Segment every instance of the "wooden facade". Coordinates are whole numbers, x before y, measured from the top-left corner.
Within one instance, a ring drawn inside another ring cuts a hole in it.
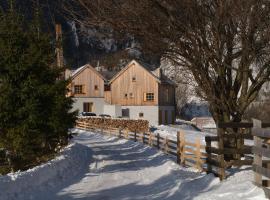
[[[106,102],[111,102],[111,104],[117,104],[125,106],[175,106],[175,86],[167,83],[163,83],[159,78],[135,61],[133,61],[121,71],[110,81],[111,89],[111,94],[106,96]],[[154,98],[149,97],[153,94]]]
[[[153,124],[170,124],[175,122],[175,85],[170,80],[163,76],[160,69],[152,71],[133,60],[124,68],[111,79],[111,81],[105,83],[105,80],[101,74],[88,64],[78,69],[71,74],[71,83],[69,87],[70,91],[72,91],[70,95],[77,99],[75,107],[76,108],[85,112],[94,112],[100,114],[106,113],[112,116],[117,115],[118,116],[137,119],[137,118],[146,119]],[[104,104],[116,106],[121,106],[120,111],[118,110],[116,114],[116,109],[111,109]],[[105,112],[104,108],[108,109]]]
[[[75,97],[95,97],[103,98],[104,96],[104,79],[94,68],[89,65],[85,65],[79,69],[74,73],[72,77],[72,81],[69,87],[72,92],[72,96]]]

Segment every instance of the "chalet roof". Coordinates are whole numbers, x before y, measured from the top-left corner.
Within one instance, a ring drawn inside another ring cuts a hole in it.
[[[71,74],[71,79],[74,79],[76,77],[86,69],[88,68],[98,75],[99,77],[105,81],[106,79],[94,68],[89,64],[87,64],[83,66],[78,68],[79,69],[74,70]]]
[[[112,79],[108,82],[111,83],[127,70],[128,68],[132,66],[132,64],[136,64],[144,69],[156,79],[159,83],[164,84],[168,84],[175,85],[175,83],[166,76],[165,75],[161,73],[161,76],[159,77],[156,71],[156,69],[154,70],[152,66],[144,63],[140,61],[134,60],[133,60],[127,64],[126,67],[125,67],[114,76],[113,75]]]

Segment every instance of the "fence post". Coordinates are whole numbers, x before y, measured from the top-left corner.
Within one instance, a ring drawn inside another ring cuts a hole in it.
[[[180,134],[180,148],[181,160],[181,164],[184,165],[185,165],[185,134],[186,133],[182,132]]]
[[[196,165],[197,169],[202,170],[201,161],[201,153],[200,149],[201,143],[200,138],[196,138]]]
[[[154,136],[150,133],[152,132],[149,132],[149,146],[153,147],[152,146],[153,142],[152,140],[152,136]]]
[[[220,154],[218,156],[219,163],[220,165],[219,172],[219,176],[220,180],[221,180],[225,179],[225,169],[224,152],[224,134],[225,130],[221,128],[218,128],[218,148],[220,152]]]
[[[207,136],[205,137],[206,145],[207,161],[207,173],[211,173],[212,171],[212,167],[211,163],[212,159],[211,154],[212,156],[210,149],[211,151],[211,137],[209,136]]]
[[[125,136],[125,139],[128,139],[128,129],[126,129],[125,134],[124,138]]]
[[[254,154],[254,165],[257,166],[262,167],[262,153],[260,152]],[[259,185],[260,187],[262,184],[262,175],[260,173],[254,172],[254,175],[255,183]],[[262,139],[260,137],[256,136],[254,136],[254,146],[260,148],[262,147]],[[261,121],[253,119],[253,127],[256,128],[261,128]]]
[[[156,138],[157,136],[157,147],[159,150],[160,146],[160,136],[158,132]]]
[[[141,131],[140,136],[140,140],[143,144],[144,143],[143,140],[143,133]]]
[[[168,148],[169,150],[168,143],[168,137],[167,135],[164,141],[164,150],[167,155],[168,153]]]
[[[121,128],[119,128],[119,133],[118,137],[121,138]]]
[[[177,134],[177,162],[179,165],[181,160],[180,159],[181,155],[180,150],[181,147],[180,142],[180,131],[178,131]]]
[[[134,136],[134,141],[137,142],[137,133],[135,129]]]
[[[87,130],[87,124],[85,119],[83,122],[83,126],[84,130]]]

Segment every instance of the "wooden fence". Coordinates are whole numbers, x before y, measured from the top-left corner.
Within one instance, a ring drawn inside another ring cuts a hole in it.
[[[255,126],[254,127],[252,131],[252,135],[254,136],[254,146],[252,150],[254,154],[253,170],[254,172],[254,183],[258,186],[263,188],[268,199],[269,198],[270,198],[270,150],[270,130],[269,130],[262,128],[261,123],[260,121],[254,121]]]
[[[161,136],[160,134],[156,134],[151,132],[138,132],[134,131],[132,132],[127,129],[106,128],[103,126],[95,126],[89,125],[85,122],[77,121],[76,126],[77,128],[87,130],[97,130],[102,133],[111,135],[142,143],[150,146],[155,147],[160,150],[167,154],[172,156],[176,159],[177,163],[181,164],[185,166],[189,166],[194,167],[201,171],[206,171],[206,158],[207,156],[205,150],[205,145],[202,144],[200,138],[197,138],[195,143],[190,142],[186,140],[184,132],[178,132],[176,140],[168,137],[169,136]]]
[[[253,145],[253,137],[251,133],[251,128],[253,127],[253,123],[246,123],[243,122],[239,123],[222,123],[218,124],[218,136],[206,136],[205,139],[206,143],[207,161],[207,172],[216,174],[221,180],[225,179],[227,175],[226,170],[232,166],[237,166],[239,167],[245,165],[252,165],[253,161],[252,147]],[[230,140],[234,140],[235,146],[233,147],[227,147],[223,144]],[[239,130],[233,134],[226,134],[227,129],[232,129]],[[224,158],[228,155],[232,155],[234,159],[230,160]],[[269,123],[263,123],[262,126],[265,127],[269,127],[270,125]]]

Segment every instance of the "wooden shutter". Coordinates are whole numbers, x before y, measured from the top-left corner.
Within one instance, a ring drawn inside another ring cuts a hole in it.
[[[88,112],[88,103],[83,103],[83,112]]]
[[[86,89],[85,85],[82,85],[82,94],[86,94]]]
[[[143,98],[144,101],[147,101],[147,93],[142,94],[144,95]]]
[[[73,96],[75,93],[75,86],[74,82],[72,82],[70,88],[71,86],[71,95]]]

